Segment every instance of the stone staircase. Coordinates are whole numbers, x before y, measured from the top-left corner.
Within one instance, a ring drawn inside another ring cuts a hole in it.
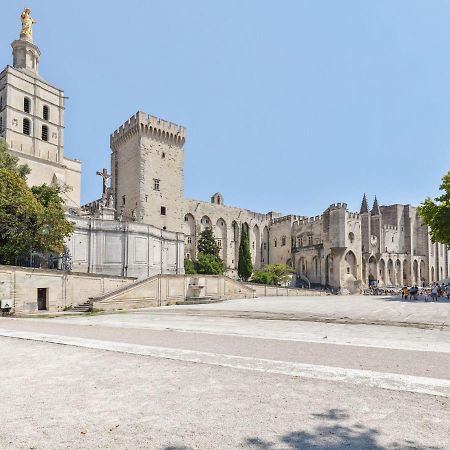
[[[92,311],[92,302],[89,300],[87,300],[87,301],[81,304],[74,306],[72,310],[74,312],[78,312],[82,313]]]

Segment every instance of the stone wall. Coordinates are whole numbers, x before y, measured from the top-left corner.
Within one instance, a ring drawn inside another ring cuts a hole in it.
[[[51,313],[61,311],[65,308],[83,303],[94,295],[101,294],[134,282],[136,278],[129,278],[58,271],[54,270],[32,269],[13,266],[0,266],[0,301],[3,306],[7,303],[11,306],[16,314],[38,313],[38,296],[45,299],[44,307],[40,312],[47,312]]]
[[[256,297],[275,296],[323,296],[328,295],[323,291],[306,289],[302,289],[286,287],[267,285],[258,284],[250,283],[246,283],[246,287],[247,286],[253,289]]]
[[[129,276],[141,279],[161,273],[176,274],[184,274],[183,259],[183,233],[176,233],[162,230],[150,225],[139,223],[71,215],[67,217],[75,224],[75,232],[66,243],[72,257],[72,271],[105,274],[119,276]]]
[[[255,269],[269,263],[269,236],[268,229],[271,219],[280,215],[272,212],[266,214],[256,213],[252,211],[229,206],[223,204],[223,198],[218,194],[214,194],[213,199],[220,197],[221,203],[209,202],[185,199],[184,204],[184,217],[183,232],[185,236],[185,255],[191,259],[196,259],[198,240],[201,232],[207,227],[211,227],[221,250],[220,255],[228,269],[232,271],[237,269],[238,257],[242,226],[248,227],[250,249],[252,256],[252,261]]]

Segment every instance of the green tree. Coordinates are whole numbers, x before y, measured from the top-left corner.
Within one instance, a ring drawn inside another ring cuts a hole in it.
[[[193,261],[187,258],[184,259],[184,264],[185,274],[195,274],[197,273],[195,267],[195,266]]]
[[[208,227],[200,233],[198,245],[198,251],[206,255],[210,255],[214,256],[219,257],[220,250],[217,244],[213,234],[212,228]]]
[[[30,172],[30,168],[26,165],[18,165],[18,158],[8,153],[8,147],[6,141],[0,137],[0,167],[14,172],[20,176],[21,178],[25,179]]]
[[[38,230],[42,223],[43,208],[26,184],[25,180],[15,171],[0,168],[0,263],[5,264],[14,264],[16,257],[28,254],[36,245],[36,230]]]
[[[37,244],[37,250],[44,252],[54,252],[59,254],[64,251],[64,240],[73,233],[73,224],[65,218],[64,203],[60,195],[64,192],[64,188],[55,187],[44,184],[40,186],[32,186],[32,192],[35,197],[42,206],[42,221],[38,235]]]
[[[263,266],[261,269],[255,271],[252,276],[252,282],[264,284],[279,285],[283,284],[290,281],[293,271],[291,267],[285,264],[271,264]]]
[[[9,155],[5,141],[0,140],[0,263],[7,264],[14,264],[16,257],[28,255],[32,251],[62,253],[64,249],[64,239],[73,233],[73,224],[66,219],[64,212],[64,203],[61,197],[62,189],[45,185],[28,188],[25,179],[30,170],[27,166],[19,165],[17,158]]]
[[[218,257],[214,255],[210,255],[199,252],[197,256],[197,260],[195,264],[196,273],[203,274],[218,275],[223,274],[224,269],[222,260]]]
[[[195,272],[201,274],[222,274],[224,271],[224,264],[220,257],[220,249],[216,242],[211,228],[207,228],[200,233],[198,245],[198,252],[197,259],[194,263]]]
[[[243,223],[241,230],[241,239],[239,249],[238,272],[239,277],[245,281],[249,281],[248,280],[252,274],[253,270],[252,260],[250,250],[249,239],[246,227],[245,227]]]
[[[420,216],[426,225],[430,227],[432,241],[450,245],[450,171],[442,179],[442,183],[440,186],[440,190],[444,192],[441,196],[437,197],[433,200],[429,197],[419,206],[418,211]]]

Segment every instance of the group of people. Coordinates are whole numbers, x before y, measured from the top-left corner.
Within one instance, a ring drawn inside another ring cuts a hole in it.
[[[432,301],[438,301],[439,297],[447,296],[447,299],[450,299],[450,282],[446,285],[443,283],[441,284],[434,282],[431,286],[429,290],[422,289],[420,295],[424,296],[426,301],[429,295]],[[417,285],[415,285],[410,288],[405,285],[402,289],[401,293],[402,295],[402,299],[408,300],[408,298],[411,300],[416,300],[419,293],[419,289]]]

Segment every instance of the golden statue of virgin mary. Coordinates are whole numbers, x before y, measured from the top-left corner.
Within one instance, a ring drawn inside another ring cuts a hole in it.
[[[25,8],[21,15],[22,28],[21,30],[20,37],[32,41],[32,27],[36,22],[32,19],[31,14],[31,9],[29,8]]]

